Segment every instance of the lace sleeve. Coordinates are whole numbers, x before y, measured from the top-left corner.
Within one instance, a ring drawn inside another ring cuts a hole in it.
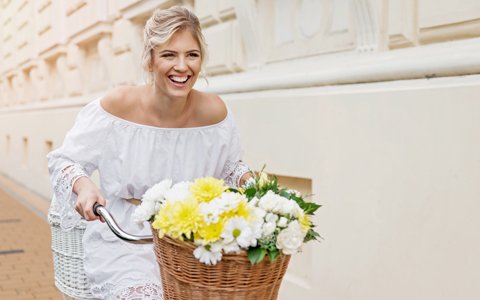
[[[69,230],[76,226],[81,220],[81,216],[76,212],[74,207],[77,197],[73,190],[73,186],[78,179],[82,177],[88,177],[84,169],[78,163],[72,163],[52,173],[52,179],[54,194],[50,208],[50,212],[59,215],[60,221],[60,225],[63,230]]]
[[[250,170],[247,164],[242,161],[239,161],[235,162],[227,162],[226,169],[229,171],[226,171],[226,176],[224,180],[227,185],[231,187],[236,188],[240,187],[240,181],[243,175],[249,172],[250,172]]]
[[[59,215],[60,225],[63,230],[71,229],[82,222],[81,216],[76,212],[74,208],[77,196],[73,191],[73,185],[79,177],[89,176],[97,169],[102,152],[111,128],[111,123],[101,113],[98,102],[95,101],[82,108],[77,117],[74,125],[66,135],[62,145],[47,155],[49,172],[54,194],[49,212]]]

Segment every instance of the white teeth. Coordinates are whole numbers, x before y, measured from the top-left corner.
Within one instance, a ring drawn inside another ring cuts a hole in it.
[[[188,76],[182,77],[174,76],[170,76],[170,79],[174,81],[175,82],[180,83],[184,83],[188,80]]]

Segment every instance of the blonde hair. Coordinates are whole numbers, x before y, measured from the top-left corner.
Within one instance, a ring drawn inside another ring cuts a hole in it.
[[[200,52],[202,61],[202,70],[207,60],[207,46],[203,36],[198,18],[189,10],[183,7],[178,6],[174,6],[167,9],[158,9],[154,11],[152,15],[147,21],[145,25],[143,34],[144,42],[144,48],[142,58],[142,66],[145,71],[149,73],[152,61],[152,50],[165,43],[177,32],[183,30],[189,30],[198,43],[200,48]]]

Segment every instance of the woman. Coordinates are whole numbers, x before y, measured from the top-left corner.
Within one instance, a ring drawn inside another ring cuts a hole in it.
[[[144,31],[144,43],[143,67],[151,75],[151,85],[121,87],[90,103],[80,112],[74,126],[67,135],[62,146],[48,155],[49,166],[56,200],[53,209],[61,215],[61,226],[65,229],[73,228],[82,218],[89,221],[84,235],[85,257],[85,271],[91,283],[92,295],[104,299],[162,299],[162,294],[158,268],[151,245],[133,245],[119,240],[93,212],[92,207],[97,202],[107,207],[125,231],[138,235],[150,234],[148,226],[141,230],[131,221],[131,216],[143,194],[150,187],[163,179],[170,178],[176,182],[207,176],[222,178],[231,186],[241,186],[250,175],[248,168],[240,159],[241,153],[238,132],[232,115],[218,96],[194,90],[193,86],[199,75],[206,56],[205,44],[197,17],[185,8],[175,7],[165,10],[157,10],[147,22]],[[101,184],[99,189],[89,178],[94,170],[98,170]]]

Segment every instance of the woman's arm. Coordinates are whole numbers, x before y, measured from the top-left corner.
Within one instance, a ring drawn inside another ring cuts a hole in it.
[[[88,178],[98,167],[98,163],[111,128],[111,124],[104,116],[103,112],[99,110],[98,102],[92,102],[82,109],[77,116],[74,126],[67,134],[61,146],[47,155],[49,169],[54,195],[50,209],[52,213],[58,214],[60,218],[60,225],[62,229],[67,230],[71,229],[78,225],[81,221],[81,217],[84,216],[86,220],[93,220],[98,219],[91,211],[93,202],[105,203],[97,187]]]

